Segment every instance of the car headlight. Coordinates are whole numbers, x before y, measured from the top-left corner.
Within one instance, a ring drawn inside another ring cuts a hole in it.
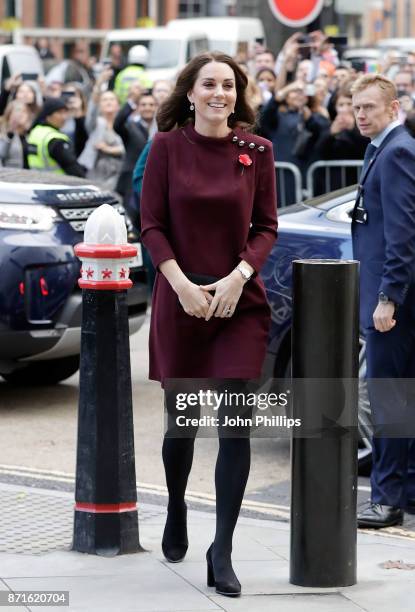
[[[57,216],[56,212],[50,206],[40,205],[30,205],[8,204],[0,203],[0,229],[32,230],[41,230],[46,231],[51,229]]]

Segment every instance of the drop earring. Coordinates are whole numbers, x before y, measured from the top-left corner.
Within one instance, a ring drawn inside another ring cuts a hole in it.
[[[195,107],[193,103],[191,103],[190,106],[190,111],[194,111]]]

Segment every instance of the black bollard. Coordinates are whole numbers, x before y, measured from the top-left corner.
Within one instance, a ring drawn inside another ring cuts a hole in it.
[[[334,260],[302,260],[293,262],[293,313],[292,338],[293,416],[301,419],[302,425],[292,442],[291,535],[290,560],[290,583],[310,587],[335,587],[348,586],[356,583],[356,545],[357,531],[356,512],[357,490],[357,431],[359,330],[358,307],[358,262]]]
[[[133,284],[128,278],[128,262],[136,253],[136,248],[127,244],[125,225],[121,216],[108,205],[103,205],[92,214],[85,229],[85,242],[76,246],[74,251],[83,262],[79,284],[83,291],[83,309],[82,314],[79,409],[73,551],[109,556],[141,551],[139,540],[133,426],[127,297],[127,289]]]

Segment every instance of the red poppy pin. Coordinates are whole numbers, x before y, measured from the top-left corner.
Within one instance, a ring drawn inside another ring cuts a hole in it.
[[[242,164],[242,168],[241,175],[243,174],[244,170],[244,168],[249,166],[252,165],[253,161],[252,160],[248,154],[240,154],[238,158],[239,163]]]

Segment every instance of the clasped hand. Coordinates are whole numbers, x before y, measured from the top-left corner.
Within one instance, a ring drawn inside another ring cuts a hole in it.
[[[243,286],[245,282],[238,270],[234,270],[230,274],[216,282],[208,285],[197,285],[189,281],[178,293],[179,300],[183,308],[188,315],[203,318],[207,321],[213,316],[223,318],[229,318],[234,314],[236,307],[242,293]],[[213,290],[215,292],[212,297],[211,293]]]

